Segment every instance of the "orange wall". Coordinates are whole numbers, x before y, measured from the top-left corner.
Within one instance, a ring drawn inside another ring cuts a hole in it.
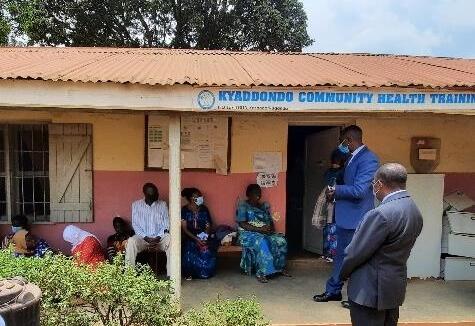
[[[288,126],[287,119],[283,117],[247,116],[233,116],[232,121],[231,146],[231,171],[234,173],[247,173],[253,171],[253,163],[252,161],[254,152],[281,152],[283,157],[282,160],[282,171],[286,171],[287,151],[287,142]]]
[[[436,137],[441,138],[441,156],[440,163],[435,172],[475,172],[475,116],[454,116],[442,115],[426,116],[422,118],[414,119],[408,115],[405,117],[401,117],[397,119],[377,119],[373,118],[363,119],[358,119],[357,124],[364,130],[364,141],[371,149],[377,153],[383,163],[393,161],[400,162],[413,172],[410,162],[410,149],[411,137],[419,136]]]
[[[0,123],[36,123],[40,122],[47,123],[89,123],[93,125],[93,165],[95,170],[120,171],[124,170],[129,171],[142,171],[144,166],[144,117],[143,113],[128,114],[96,113],[62,112],[29,111],[11,110],[0,110]]]

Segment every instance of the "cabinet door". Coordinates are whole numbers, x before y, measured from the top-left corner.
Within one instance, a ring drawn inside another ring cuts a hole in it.
[[[440,261],[441,249],[442,227],[443,205],[444,179],[444,175],[440,174],[408,174],[407,189],[412,197],[422,214],[424,223],[422,231],[415,244],[408,261],[408,277],[417,277],[424,278],[440,276]]]

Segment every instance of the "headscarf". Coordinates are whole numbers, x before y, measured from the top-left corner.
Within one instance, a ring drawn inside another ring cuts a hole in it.
[[[98,240],[96,236],[73,225],[69,225],[64,229],[63,234],[63,239],[67,242],[68,242],[72,245],[72,249],[70,250],[74,250],[76,246],[77,246],[83,242],[86,238],[91,236],[97,239]]]

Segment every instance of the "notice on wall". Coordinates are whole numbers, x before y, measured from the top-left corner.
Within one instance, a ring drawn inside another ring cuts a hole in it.
[[[253,168],[254,172],[263,173],[276,173],[281,172],[282,168],[282,152],[255,152],[253,156]]]
[[[166,116],[150,116],[148,121],[147,140],[148,167],[152,167],[161,168],[164,166],[165,156],[166,152],[168,152],[168,132],[169,118]]]
[[[227,174],[228,160],[228,117],[214,117],[199,115],[182,117],[181,124],[181,164],[182,168],[196,169],[214,169],[221,174]],[[148,139],[148,167],[154,167],[168,169],[168,116],[149,116]]]
[[[278,173],[258,173],[257,175],[256,182],[260,187],[265,188],[269,188],[276,187],[278,183]]]

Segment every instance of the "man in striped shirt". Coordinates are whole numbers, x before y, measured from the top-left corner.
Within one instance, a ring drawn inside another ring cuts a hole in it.
[[[159,195],[157,187],[153,183],[148,183],[143,186],[144,198],[136,201],[132,204],[132,226],[136,234],[128,240],[126,248],[125,259],[128,264],[135,266],[137,254],[147,249],[160,250],[165,252],[167,257],[167,276],[170,270],[169,265],[170,260],[169,253],[170,236],[169,233],[169,220],[167,204],[163,201],[159,200]]]

